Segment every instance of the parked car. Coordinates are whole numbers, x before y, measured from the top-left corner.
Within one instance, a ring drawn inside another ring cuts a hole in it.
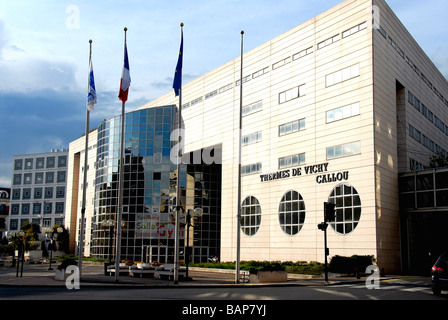
[[[434,294],[439,295],[442,290],[448,290],[448,253],[443,253],[438,259],[434,265],[431,270],[431,284],[432,290]]]

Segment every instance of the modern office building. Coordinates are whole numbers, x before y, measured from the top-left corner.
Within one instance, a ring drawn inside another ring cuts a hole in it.
[[[13,170],[11,185],[10,212],[8,224],[8,231],[13,232],[18,232],[21,225],[27,221],[40,225],[41,231],[45,228],[52,227],[55,225],[64,225],[66,194],[67,171],[68,165],[67,161],[68,151],[64,149],[55,149],[47,153],[19,155],[13,157]]]
[[[324,219],[323,202],[336,203],[336,217],[327,230],[330,256],[372,255],[384,272],[397,272],[403,268],[402,249],[400,233],[399,174],[427,167],[433,154],[446,154],[448,147],[448,83],[385,2],[380,0],[346,0],[335,7],[258,47],[244,54],[242,82],[240,73],[241,57],[237,58],[183,86],[182,124],[185,131],[184,150],[198,167],[186,162],[182,188],[188,205],[205,207],[209,212],[209,229],[194,238],[203,256],[215,254],[223,261],[235,261],[237,248],[238,168],[240,144],[242,152],[241,231],[241,260],[324,261],[324,238],[317,226]],[[177,172],[168,160],[168,149],[177,143],[167,141],[175,122],[175,107],[179,99],[171,92],[126,115],[125,200],[128,204],[123,214],[128,224],[123,237],[122,258],[153,260],[168,249],[167,261],[172,255],[173,247],[171,242],[150,230],[138,230],[139,223],[152,219],[162,225],[171,211],[169,204],[173,189],[173,179]],[[99,227],[103,220],[116,219],[116,189],[118,173],[119,131],[116,117],[102,123],[97,131],[95,167],[95,187],[88,202],[94,209],[87,219],[87,227],[92,229],[86,237],[90,243],[90,254],[105,256],[114,250],[109,241],[109,234]],[[239,135],[240,89],[243,84],[242,106],[242,140]],[[68,192],[74,203],[79,203],[79,188]],[[69,172],[79,172],[80,163],[73,162],[71,155]],[[71,220],[78,221],[80,206],[71,210]],[[188,193],[188,180],[194,178],[194,197]],[[82,147],[83,137],[72,143]]]

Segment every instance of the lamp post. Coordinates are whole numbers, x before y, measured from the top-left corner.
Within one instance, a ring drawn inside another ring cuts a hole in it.
[[[56,228],[56,229],[56,231],[54,227],[50,228],[47,228],[45,229],[45,233],[50,236],[50,246],[49,244],[50,250],[50,264],[48,270],[53,270],[52,265],[52,257],[53,249],[55,238],[55,234],[57,233],[59,234],[63,232],[63,228],[61,227]]]
[[[186,278],[188,281],[188,269],[190,253],[189,238],[189,232],[190,226],[194,226],[193,227],[197,226],[197,222],[195,222],[195,218],[199,218],[203,216],[203,212],[202,208],[195,208],[194,210],[192,209],[188,209],[187,212],[186,221],[187,231],[186,252],[186,258],[185,256],[186,262]],[[193,218],[193,224],[191,221],[192,216]]]
[[[105,219],[100,223],[103,228],[109,228],[109,260],[107,264],[107,266],[105,262],[104,274],[107,275],[107,267],[111,265],[112,265],[112,249],[113,237],[115,233],[114,230],[115,225],[115,221],[112,219]],[[122,229],[125,227],[126,223],[123,219],[121,225]]]
[[[110,219],[109,219],[101,221],[101,226],[102,224],[103,228],[109,228],[109,260],[108,265],[111,265],[112,257],[112,246],[113,234],[114,234],[113,230],[114,226],[114,220]],[[104,269],[107,270],[107,268]]]
[[[25,246],[25,234],[22,230],[15,235],[15,239],[19,240],[18,242],[19,244],[18,249],[19,247],[18,253],[17,264],[16,277],[18,277],[19,268],[20,264],[20,255],[22,258],[22,262],[21,273],[20,277],[22,277],[23,273],[24,256]],[[22,249],[20,252],[20,247],[22,247]]]

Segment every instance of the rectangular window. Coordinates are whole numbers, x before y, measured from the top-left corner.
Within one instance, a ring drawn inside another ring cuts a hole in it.
[[[191,106],[192,106],[198,103],[202,102],[203,98],[204,97],[200,97],[196,99],[191,102]]]
[[[267,68],[262,68],[264,69],[258,71],[254,73],[253,72],[252,78],[254,79],[269,72],[269,67],[265,67]]]
[[[44,158],[37,158],[36,161],[36,169],[42,169],[44,168],[44,164],[45,160]]]
[[[18,219],[11,219],[10,222],[9,230],[18,230]]]
[[[283,66],[291,62],[291,57],[288,57],[276,63],[274,63],[272,67],[273,69],[274,70]]]
[[[33,159],[25,159],[25,169],[32,169],[33,167]]]
[[[245,116],[262,110],[262,102],[260,101],[245,107],[242,110],[242,115]]]
[[[26,173],[28,174],[24,174],[24,184],[31,184],[32,182],[32,174],[30,173]]]
[[[304,95],[305,94],[304,92],[305,86],[303,83],[303,85],[296,87],[280,93],[279,96],[279,102],[280,104],[286,102],[300,97]]]
[[[14,170],[22,170],[23,160],[21,159],[16,159],[14,162]]]
[[[12,200],[20,200],[21,189],[13,189],[12,192]]]
[[[47,161],[46,169],[47,168],[54,168],[55,166],[55,157],[53,156],[51,157],[47,157],[46,161]]]
[[[13,177],[13,185],[21,185],[21,179],[22,175],[20,174],[14,174]]]
[[[35,175],[35,184],[42,184],[43,182],[43,172],[37,172]]]
[[[343,119],[358,115],[360,114],[360,103],[358,102],[346,106],[331,110],[326,112],[326,119],[327,123],[329,123]]]
[[[218,94],[218,90],[215,90],[205,95],[205,99],[208,99],[213,97],[214,96]]]
[[[262,141],[262,131],[261,131],[246,135],[242,137],[242,146],[246,146],[250,144],[256,143]]]
[[[336,35],[323,41],[318,44],[318,50],[323,48],[329,45],[338,41],[339,41],[339,34]]]
[[[229,90],[233,88],[233,84],[232,83],[227,85],[223,87],[222,86],[219,90],[219,93],[222,93]]]
[[[64,171],[59,171],[57,174],[57,181],[58,183],[62,183],[66,182],[66,172]]]
[[[308,48],[304,50],[300,51],[300,52],[293,55],[293,60],[296,60],[301,58],[312,53],[313,53],[313,47],[309,47],[311,48]]]
[[[42,199],[42,188],[34,188],[34,199]]]
[[[359,64],[357,64],[346,68],[327,75],[326,78],[326,87],[328,87],[359,76],[360,74],[360,68]]]
[[[64,202],[57,202],[55,206],[55,213],[58,214],[63,214],[64,212]]]
[[[36,203],[34,204],[33,205],[33,214],[40,214],[41,212],[41,205],[40,203]]]
[[[279,136],[283,136],[288,134],[300,131],[305,129],[305,119],[301,119],[295,121],[284,124],[279,126]]]
[[[361,153],[361,145],[360,140],[356,142],[348,143],[346,144],[329,147],[327,149],[327,160],[339,158],[356,155]]]
[[[283,169],[285,168],[297,166],[305,163],[305,153],[300,153],[302,154],[297,154],[285,157],[279,158],[279,169]]]
[[[31,199],[31,188],[25,188],[23,189],[22,200],[27,200]]]
[[[65,187],[56,187],[56,198],[65,198]]]
[[[358,32],[367,28],[367,22],[364,22],[343,32],[342,34],[342,38],[345,38]]]
[[[48,204],[48,202],[44,204],[44,214],[51,214],[52,212],[52,204],[50,201]]]
[[[46,172],[46,176],[45,181],[47,183],[53,183],[54,181],[54,172]]]
[[[248,175],[256,173],[261,172],[262,167],[262,163],[257,163],[253,164],[247,165],[242,165],[241,168],[242,176]]]
[[[251,80],[252,76],[250,75],[249,75],[245,77],[244,76],[242,80],[243,82],[244,83]],[[239,86],[241,81],[239,80],[236,81],[236,86]]]
[[[65,167],[66,167],[67,163],[67,156],[59,156],[58,159],[58,168]]]
[[[49,199],[53,198],[53,188],[51,187],[45,187],[45,199]]]

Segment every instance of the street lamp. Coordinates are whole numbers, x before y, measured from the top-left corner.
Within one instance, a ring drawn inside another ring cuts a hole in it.
[[[109,228],[109,263],[107,264],[111,265],[112,255],[112,246],[113,234],[114,234],[113,230],[115,223],[113,219],[102,220],[101,224],[103,228]]]
[[[198,225],[197,217],[198,218],[202,217],[203,213],[203,212],[202,208],[195,208],[194,210],[192,209],[188,209],[186,219],[187,231],[186,252],[186,258],[185,256],[186,262],[186,278],[188,281],[188,269],[190,253],[189,238],[189,233],[190,225],[194,227]],[[191,220],[192,216],[193,218],[193,223]]]
[[[20,277],[22,277],[23,273],[24,256],[25,246],[25,240],[26,242],[25,234],[23,231],[19,231],[21,232],[16,233],[15,237],[17,240],[21,240],[23,241],[18,241],[19,245],[18,256],[17,269],[16,273],[16,277],[18,277],[18,274],[20,262],[20,254],[22,258],[21,274]],[[22,251],[20,253],[20,247],[22,247]]]
[[[48,270],[53,270],[52,267],[52,255],[55,238],[55,233],[57,233],[59,234],[63,232],[63,228],[61,227],[56,228],[56,231],[54,227],[52,228],[47,228],[45,229],[45,233],[48,235],[46,236],[50,236],[50,246],[49,244],[50,252],[50,264]]]
[[[103,228],[109,228],[109,262],[104,264],[104,274],[107,275],[107,268],[108,266],[112,265],[112,249],[113,237],[115,233],[114,230],[115,225],[115,221],[112,219],[106,219],[100,222],[100,223]],[[121,227],[124,228],[126,225],[126,221],[122,219],[121,223]]]

